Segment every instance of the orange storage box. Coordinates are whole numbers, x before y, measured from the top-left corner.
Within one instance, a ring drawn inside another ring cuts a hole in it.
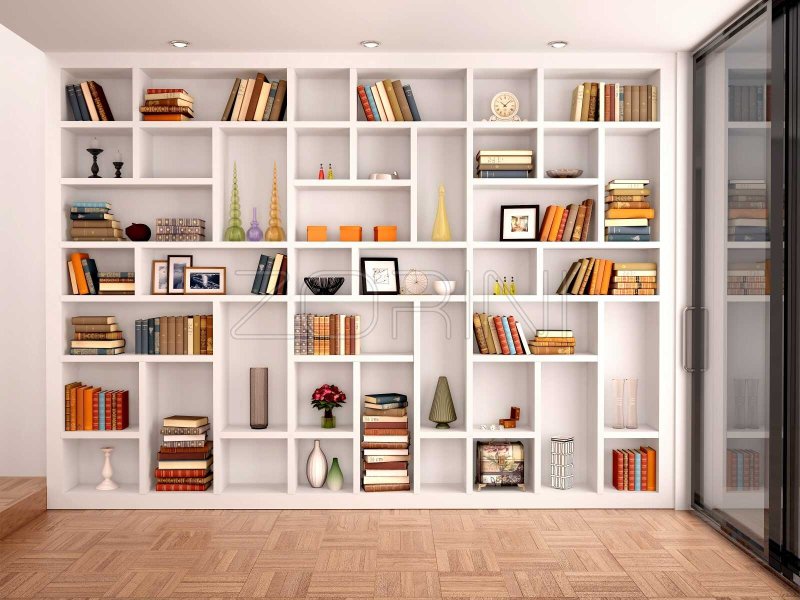
[[[327,226],[309,225],[311,226],[307,226],[307,241],[312,242],[322,242],[327,241]]]
[[[340,241],[347,242],[362,242],[362,226],[348,225],[346,226],[340,226]]]
[[[397,241],[397,225],[381,225],[374,227],[374,241],[385,241],[390,242]]]

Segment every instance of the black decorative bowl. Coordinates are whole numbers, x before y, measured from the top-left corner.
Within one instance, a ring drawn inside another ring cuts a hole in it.
[[[344,277],[305,277],[304,282],[314,295],[334,295],[342,286],[344,282]]]

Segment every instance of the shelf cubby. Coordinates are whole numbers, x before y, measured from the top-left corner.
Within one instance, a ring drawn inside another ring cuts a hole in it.
[[[296,493],[301,494],[351,494],[360,487],[360,465],[356,453],[358,443],[351,438],[328,438],[320,439],[320,446],[327,459],[328,469],[330,469],[334,458],[338,458],[338,462],[344,478],[344,482],[341,491],[333,492],[327,487],[327,483],[320,488],[312,488],[308,481],[306,474],[306,466],[308,457],[314,446],[314,438],[301,438],[294,440],[296,461]],[[353,471],[356,464],[359,468],[358,472]]]
[[[223,493],[287,493],[288,481],[288,472],[286,467],[288,459],[287,439],[226,439],[217,444],[221,460],[217,458],[214,481],[214,490]]]
[[[511,92],[519,99],[519,111],[517,116],[524,121],[537,121],[537,69],[517,69],[489,68],[487,69],[474,69],[473,74],[473,121],[480,121],[488,118],[492,115],[491,102],[494,96],[500,92]]]
[[[616,263],[623,262],[653,262],[658,265],[659,253],[657,249],[645,247],[637,248],[637,243],[629,243],[626,248],[606,249],[601,245],[583,250],[573,247],[558,249],[559,243],[553,243],[545,247],[543,268],[544,294],[554,295],[573,262],[580,259],[589,257],[606,259]],[[632,301],[639,300],[645,297],[632,296],[625,298]],[[656,293],[660,293],[657,288]]]
[[[302,363],[294,365],[297,394],[296,399],[297,414],[296,421],[298,430],[311,433],[316,432],[320,434],[353,432],[354,424],[352,403],[357,403],[361,400],[354,397],[353,365],[348,363]],[[312,396],[315,390],[325,384],[335,385],[346,395],[347,400],[345,405],[333,411],[336,421],[336,431],[322,429],[321,422],[323,411],[318,410],[311,405]]]
[[[484,295],[492,295],[494,291],[493,285],[496,279],[502,286],[503,278],[510,284],[513,276],[516,286],[516,292],[518,296],[537,294],[536,284],[537,254],[535,250],[520,248],[515,248],[514,243],[508,243],[507,248],[475,250],[473,256],[473,271],[472,276],[473,294]]]
[[[117,490],[101,492],[105,494],[114,495],[139,491],[139,441],[134,439],[114,439],[112,443],[107,439],[66,439],[61,441],[62,451],[67,461],[68,468],[64,470],[63,478],[64,492],[95,491],[95,486],[103,480],[101,473],[104,462],[104,454],[100,448],[111,446],[114,448],[111,459],[114,471],[113,478],[120,486]]]
[[[598,174],[598,149],[600,134],[596,129],[589,130],[570,128],[559,129],[547,127],[544,131],[544,146],[540,157],[543,163],[543,176],[547,178],[547,171],[557,169],[580,169],[584,172],[579,176],[586,179],[596,178]]]
[[[296,91],[291,100],[295,107],[295,117],[297,121],[347,121],[349,117],[350,100],[352,92],[350,86],[349,69],[325,68],[295,69],[295,85]]]
[[[66,265],[73,253],[87,253],[95,262],[99,272],[111,272],[118,271],[135,272],[134,250],[127,248],[115,248],[113,244],[108,244],[108,247],[86,249],[78,248],[66,248],[61,250],[62,264]],[[61,280],[61,295],[73,295],[68,274]],[[83,298],[94,300],[108,300],[108,296],[85,296]],[[73,299],[82,298],[82,296],[74,295]],[[149,286],[149,274],[147,280]],[[140,281],[137,285],[142,284]]]
[[[350,163],[350,130],[345,127],[298,127],[295,131],[296,139],[295,178],[302,181],[317,180],[321,164],[327,178],[329,164],[333,168],[336,179],[355,179]]]
[[[370,175],[374,173],[388,173],[397,172],[399,180],[410,180],[410,131],[406,129],[376,129],[361,129],[357,133],[357,180],[368,180]]]
[[[211,156],[212,137],[210,128],[178,128],[171,126],[162,128],[150,127],[141,130],[140,142],[145,159],[139,166],[139,176],[145,178],[210,178],[212,173]]]
[[[417,488],[424,493],[463,493],[466,489],[465,476],[466,464],[465,439],[433,439],[428,438],[420,440],[419,456],[426,456],[425,462],[421,460],[419,470],[420,482],[412,481],[412,489]],[[412,448],[412,454],[418,450]]]
[[[374,85],[377,81],[386,79],[401,80],[404,85],[410,85],[422,121],[466,121],[466,69],[443,69],[427,68],[425,69],[357,69],[357,85]],[[356,113],[358,121],[366,121],[356,90],[351,89],[352,101],[356,103]]]
[[[473,434],[477,437],[499,436],[512,437],[519,435],[529,435],[536,430],[535,416],[535,400],[534,395],[536,366],[532,363],[512,363],[480,363],[474,365],[472,386],[473,400]],[[511,406],[520,407],[522,416],[514,429],[503,429],[498,420],[509,418]],[[480,429],[484,426],[495,425],[501,429],[495,431]]]
[[[132,177],[134,162],[132,129],[125,127],[107,127],[106,122],[96,122],[88,126],[69,128],[62,128],[61,145],[61,151],[63,158],[61,168],[61,176],[65,178],[89,178],[93,161],[92,156],[86,149],[93,146],[93,139],[97,138],[97,145],[104,150],[98,157],[99,176],[104,179],[114,179],[116,170],[113,164],[118,158],[118,151],[124,164],[121,170],[121,178],[128,178]]]
[[[121,363],[112,365],[93,363],[64,363],[62,367],[63,377],[66,383],[77,381],[106,390],[126,390],[130,393],[128,397],[129,407],[129,426],[128,430],[109,431],[108,435],[115,437],[125,436],[139,430],[139,369],[137,363]],[[97,434],[99,432],[81,431],[68,432],[68,437],[78,437]]]
[[[523,123],[512,126],[505,124],[488,123],[486,127],[477,128],[473,130],[473,147],[471,160],[472,178],[480,182],[487,181],[480,178],[477,172],[477,164],[476,157],[480,151],[501,150],[533,150],[533,164],[534,170],[528,175],[540,177],[539,161],[537,139],[537,133],[535,124]],[[517,183],[525,180],[519,179],[513,179],[509,181],[501,180],[502,184]]]
[[[662,474],[660,466],[664,464],[659,448],[659,439],[655,438],[637,437],[632,435],[629,437],[622,437],[605,440],[603,446],[603,457],[602,457],[604,476],[604,490],[606,493],[621,494],[634,494],[638,495],[642,493],[634,490],[616,490],[612,485],[612,477],[613,473],[612,466],[613,456],[612,451],[616,449],[639,449],[642,447],[653,447],[656,451],[657,466],[656,471],[656,489],[660,490]],[[648,492],[644,489],[644,496],[655,494],[652,491]]]
[[[317,298],[305,284],[304,277],[332,277],[339,276],[344,277],[344,282],[336,295],[348,296],[354,293],[358,293],[358,273],[353,273],[351,262],[351,250],[341,248],[299,249],[295,254],[297,264],[295,281],[288,282],[301,302],[313,301]],[[329,235],[338,236],[338,232],[329,232]]]
[[[434,281],[455,281],[455,287],[452,293],[458,295],[464,294],[467,277],[465,254],[462,249],[453,249],[431,250],[422,251],[413,249],[395,249],[384,251],[376,249],[365,249],[359,251],[359,257],[364,258],[394,257],[398,259],[399,276],[401,290],[404,286],[404,277],[413,269],[426,275],[428,284],[424,294],[434,295]]]
[[[132,68],[80,68],[78,69],[66,69],[61,72],[60,119],[64,121],[76,121],[68,104],[65,89],[66,85],[79,85],[85,81],[91,80],[101,85],[116,122],[132,121]],[[109,122],[95,122],[96,125],[105,127]]]
[[[465,160],[467,141],[465,129],[440,128],[442,129],[420,129],[417,133],[416,162],[417,178],[417,240],[426,241],[431,238],[438,205],[438,193],[439,185],[445,186],[447,216],[451,231],[452,240],[466,240],[466,221],[467,217]],[[429,160],[435,156],[437,160]]]

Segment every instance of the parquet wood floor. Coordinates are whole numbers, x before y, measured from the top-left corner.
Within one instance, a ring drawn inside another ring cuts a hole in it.
[[[769,599],[800,598],[793,590],[690,513],[669,511],[597,510],[543,511],[446,510],[442,511],[49,511],[0,541],[0,598],[86,599],[91,598],[379,598],[548,598]]]

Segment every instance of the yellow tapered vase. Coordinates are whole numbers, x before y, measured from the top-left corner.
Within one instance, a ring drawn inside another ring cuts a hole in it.
[[[438,194],[438,205],[432,233],[432,241],[449,241],[452,239],[451,232],[447,216],[445,201],[445,190],[444,185],[440,184]]]

